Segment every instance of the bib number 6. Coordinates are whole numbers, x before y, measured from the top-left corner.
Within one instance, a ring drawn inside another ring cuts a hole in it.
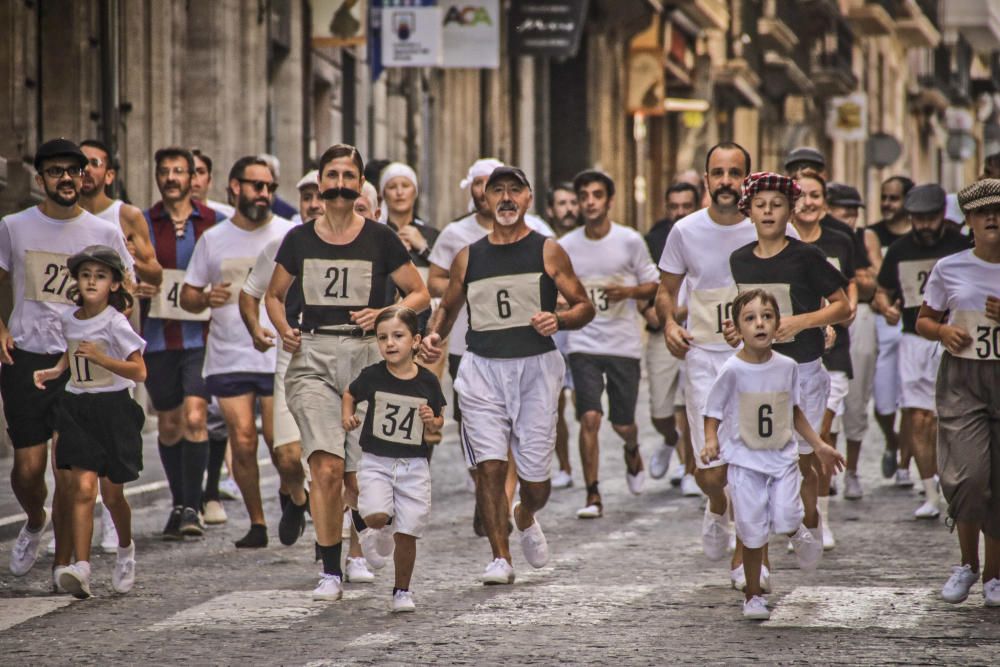
[[[508,289],[502,289],[497,292],[496,296],[498,315],[501,319],[506,319],[511,317],[510,295]]]

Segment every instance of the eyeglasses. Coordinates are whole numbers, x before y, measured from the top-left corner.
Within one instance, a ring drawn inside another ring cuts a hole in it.
[[[191,174],[189,170],[181,167],[176,167],[170,168],[163,167],[155,169],[157,176],[164,177],[171,176],[169,175],[179,176],[187,174]]]
[[[255,191],[260,192],[264,191],[266,189],[271,195],[278,189],[278,182],[269,182],[257,180],[253,180],[240,178],[238,179],[240,183],[250,185]]]
[[[97,157],[88,159],[88,165],[94,168],[101,168],[105,163],[103,159]]]
[[[72,166],[51,166],[44,169],[43,172],[46,176],[52,179],[59,179],[65,174],[73,178],[77,178],[82,176],[82,168],[78,166],[74,165]]]

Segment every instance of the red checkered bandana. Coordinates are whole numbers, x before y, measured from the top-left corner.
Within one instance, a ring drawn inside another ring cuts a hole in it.
[[[772,172],[757,172],[749,175],[742,184],[742,195],[739,201],[739,210],[745,215],[749,215],[751,202],[754,196],[762,191],[776,191],[785,195],[788,199],[791,206],[800,195],[801,190],[798,184],[791,178]]]

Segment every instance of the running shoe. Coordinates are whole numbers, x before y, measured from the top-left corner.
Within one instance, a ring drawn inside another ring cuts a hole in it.
[[[54,534],[50,539],[46,547],[46,555],[51,556],[55,556],[56,552],[56,540]]]
[[[408,590],[398,590],[393,595],[392,604],[391,609],[392,613],[400,613],[415,612],[415,605],[412,593]]]
[[[978,574],[972,571],[971,566],[967,565],[952,566],[952,574],[944,585],[941,592],[941,596],[944,601],[951,603],[960,603],[966,600],[969,594],[970,589],[978,579]],[[984,585],[984,598],[986,593]]]
[[[741,592],[745,592],[747,582],[743,563],[731,571],[731,584],[734,589]],[[762,564],[760,575],[760,587],[764,593],[771,593],[770,572],[766,565]]]
[[[219,481],[219,495],[221,500],[239,500],[242,496],[240,491],[238,485],[232,477],[227,477]]]
[[[91,597],[90,580],[91,569],[89,563],[85,561],[79,561],[70,565],[62,567],[56,569],[59,585],[69,593],[78,599],[86,599]]]
[[[179,525],[179,531],[181,535],[189,537],[202,537],[204,534],[204,526],[198,513],[194,508],[188,507],[183,509]]]
[[[701,497],[703,494],[693,474],[684,474],[680,482],[681,493],[685,497]]]
[[[915,519],[920,519],[933,520],[938,518],[940,514],[940,511],[935,502],[925,501],[914,513]]]
[[[549,552],[546,538],[536,517],[531,525],[523,531],[518,531],[521,545],[526,561],[535,568],[539,568],[543,567],[547,564],[549,557]],[[514,505],[515,512],[520,503]]]
[[[268,543],[267,526],[263,524],[252,524],[245,536],[235,542],[236,548],[263,548],[267,547]]]
[[[672,470],[670,474],[669,480],[672,487],[678,487],[682,485],[682,481],[686,473],[685,467],[683,463],[677,463]]]
[[[768,620],[771,616],[768,608],[766,599],[762,596],[754,596],[750,599],[743,602],[743,615],[745,619],[752,620]]]
[[[494,585],[513,584],[515,580],[515,573],[513,568],[507,560],[503,558],[496,558],[487,566],[484,573],[481,578],[482,583],[486,585]]]
[[[863,491],[858,474],[854,472],[847,471],[845,474],[844,483],[844,498],[848,500],[857,500],[863,498]]]
[[[645,478],[645,472],[642,457],[638,446],[630,452],[626,447],[624,450],[624,454],[626,466],[626,479],[629,490],[633,495],[637,495],[641,494],[644,486]]]
[[[897,472],[898,466],[897,452],[895,450],[885,449],[882,456],[881,467],[882,474],[884,478],[889,479],[893,477]]]
[[[821,527],[822,533],[822,540],[823,550],[828,551],[834,549],[836,545],[836,541],[834,535],[829,527],[828,522],[823,521]]]
[[[226,523],[228,518],[224,508],[221,502],[217,500],[209,500],[204,503],[203,512],[204,522],[209,525],[216,525]]]
[[[102,502],[101,527],[101,536],[100,547],[104,554],[113,554],[117,553],[119,542],[117,531],[114,524],[113,519],[107,507]]]
[[[707,504],[703,519],[702,534],[703,551],[708,559],[715,561],[723,559],[727,552],[730,540],[731,527],[728,518],[728,513],[718,515],[711,512]]]
[[[367,561],[363,556],[355,558],[348,556],[346,559],[344,571],[344,581],[352,583],[372,583],[375,577],[369,568]]]
[[[909,469],[898,469],[895,474],[895,486],[902,488],[910,488],[914,486],[914,482],[911,478]]]
[[[184,508],[181,506],[175,506],[171,511],[166,524],[162,532],[162,539],[166,541],[178,541],[183,539],[183,535],[180,530],[181,520]]]
[[[336,601],[342,599],[343,589],[340,575],[321,573],[319,583],[312,593],[312,599],[316,601]]]
[[[283,508],[279,524],[279,539],[281,543],[286,546],[294,545],[299,538],[304,532],[306,523],[305,520],[306,509],[308,501],[300,506],[290,500]],[[344,515],[346,525],[349,531],[350,525],[350,516],[349,512]]]
[[[19,532],[11,553],[9,569],[16,576],[24,576],[32,569],[38,557],[43,533],[49,521],[49,514],[46,510],[44,523],[36,532],[28,529],[26,521]]]
[[[551,487],[555,489],[571,488],[573,484],[573,479],[570,473],[562,470],[558,470],[553,475],[551,479]]]
[[[791,538],[791,545],[795,553],[799,568],[806,571],[814,570],[817,566],[822,557],[823,547],[821,539],[817,539],[813,531],[800,524],[799,528],[795,535]]]
[[[670,463],[674,453],[674,447],[668,445],[664,443],[657,448],[650,460],[650,476],[654,479],[662,479],[668,472]]]
[[[367,528],[359,534],[359,539],[361,548],[368,565],[377,570],[382,569],[386,563],[386,557],[382,556],[379,552],[378,544],[380,531],[373,528]]]
[[[115,592],[124,594],[129,592],[133,588],[135,581],[135,565],[136,567],[134,542],[127,548],[117,550],[117,559],[112,575],[112,588]]]
[[[1000,579],[995,578],[986,582],[983,586],[984,605],[988,607],[1000,607]]]

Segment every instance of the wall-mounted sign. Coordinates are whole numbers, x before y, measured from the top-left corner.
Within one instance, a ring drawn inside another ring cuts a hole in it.
[[[572,58],[578,51],[587,15],[588,0],[520,0],[513,3],[510,10],[510,46],[512,53],[522,56],[534,56]]]
[[[867,109],[867,96],[863,93],[855,93],[845,96],[832,97],[829,101],[827,121],[827,133],[833,140],[850,141],[864,141],[868,138]]]
[[[441,27],[441,7],[408,6],[410,7],[383,7],[381,16],[382,66],[387,67],[432,67],[440,64],[442,50]]]
[[[502,18],[499,0],[441,0],[442,24],[441,32],[443,45],[441,66],[448,68],[483,68],[494,69],[499,68],[500,34],[500,22]]]
[[[366,40],[366,21],[368,13],[366,0],[312,0],[312,42],[314,47],[344,47],[364,44]]]
[[[665,92],[665,84],[662,51],[654,49],[647,50],[634,50],[629,53],[628,64],[627,109],[630,113],[642,112],[647,115],[662,115],[667,112],[664,106]]]

